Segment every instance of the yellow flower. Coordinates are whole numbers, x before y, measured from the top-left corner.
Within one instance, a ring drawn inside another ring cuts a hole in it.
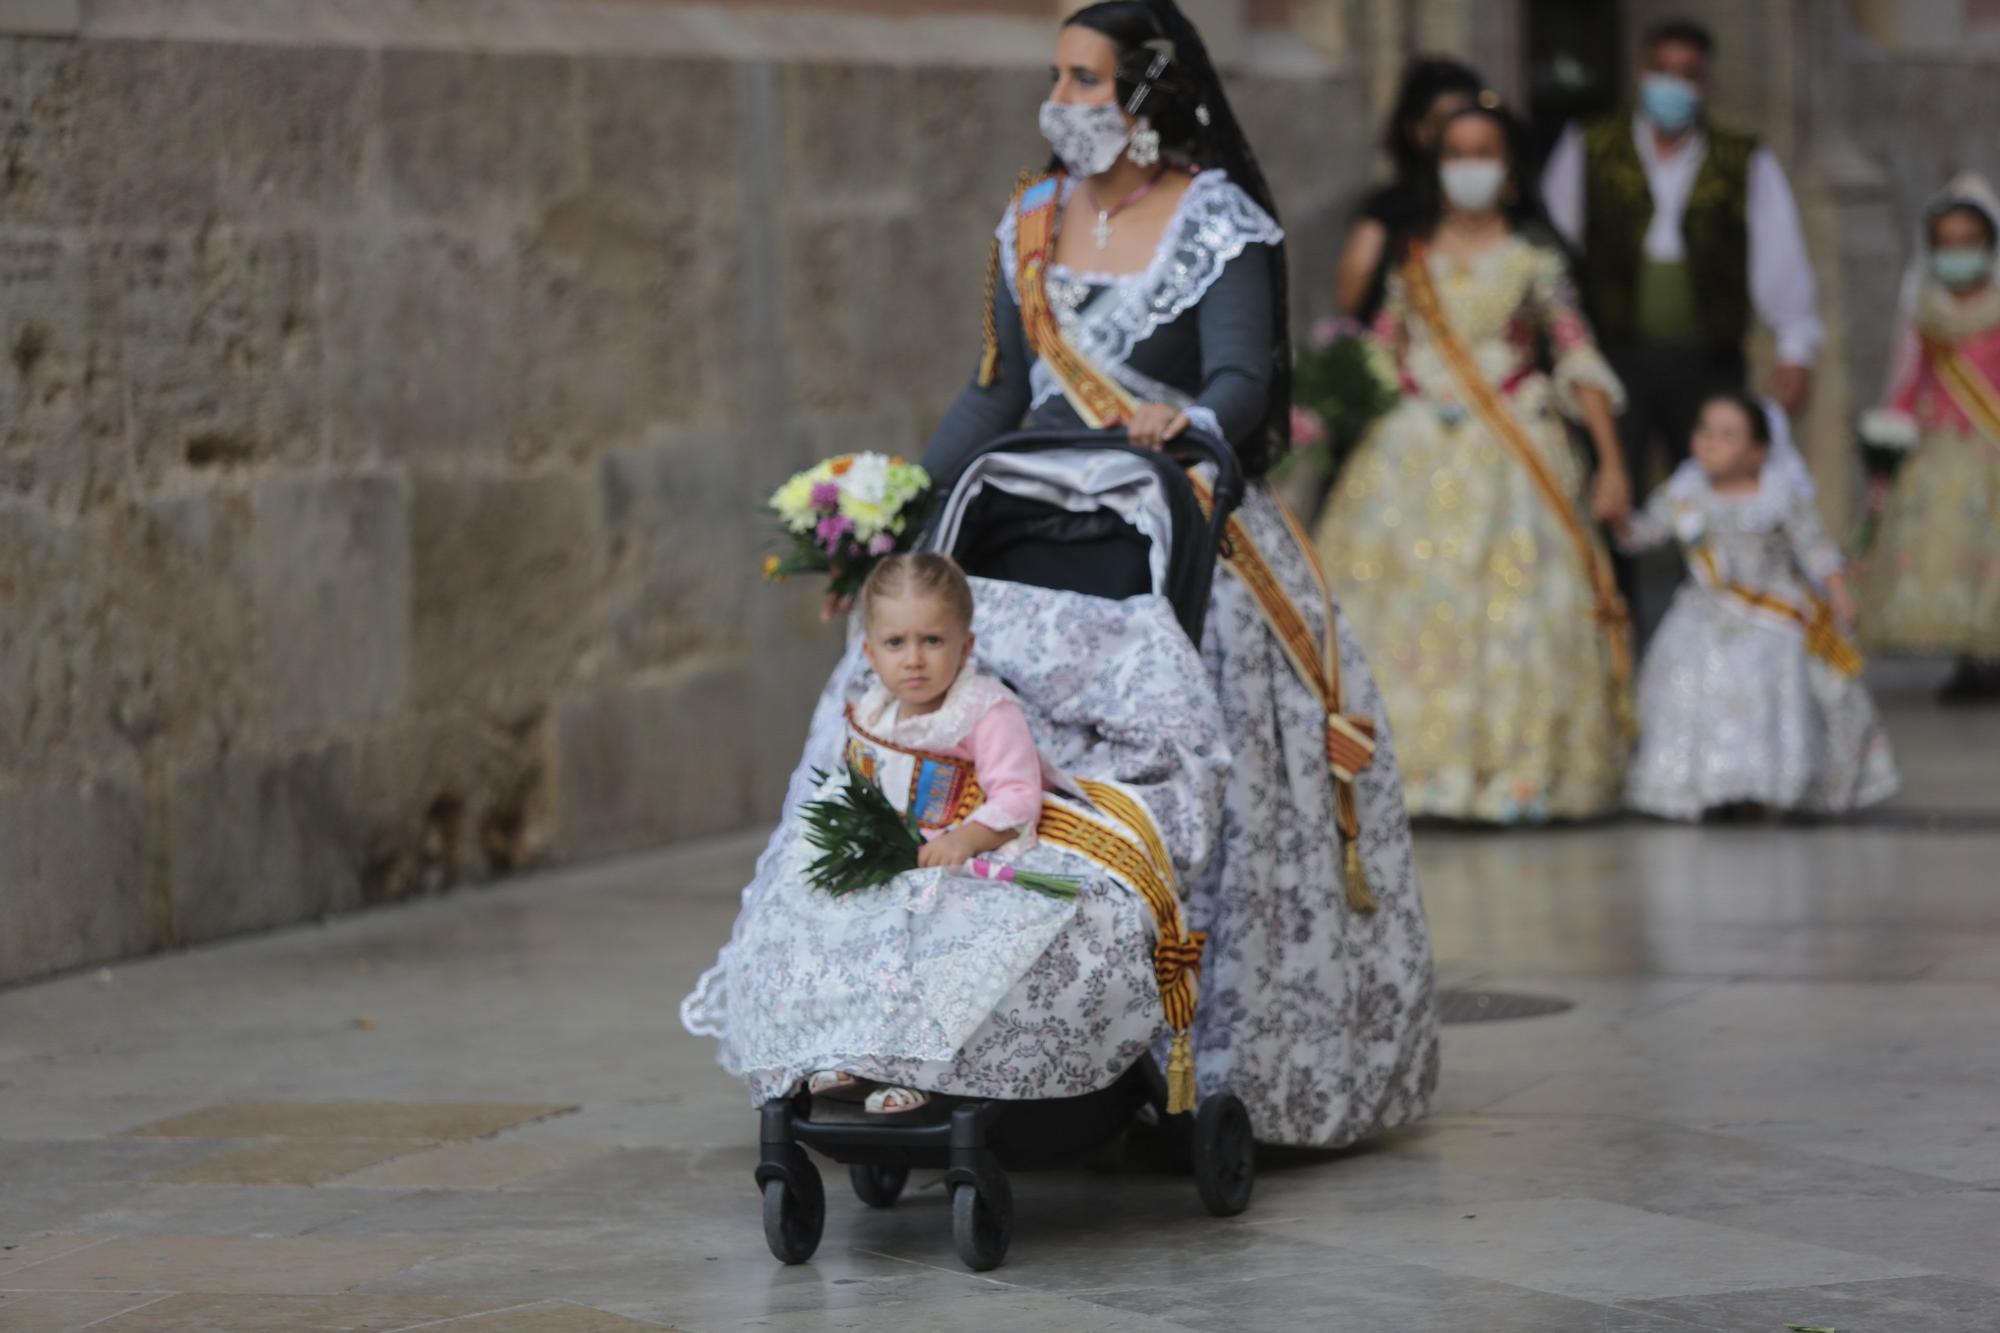
[[[770,581],[776,582],[781,580],[779,569],[782,562],[778,556],[773,554],[765,557],[762,565],[763,577]]]
[[[810,472],[803,472],[794,476],[780,487],[771,497],[770,504],[787,527],[800,532],[811,525],[811,492],[815,481]]]

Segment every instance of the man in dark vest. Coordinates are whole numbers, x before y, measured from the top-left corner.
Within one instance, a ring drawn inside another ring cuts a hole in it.
[[[1778,364],[1767,392],[1789,415],[1802,411],[1809,393],[1812,361],[1822,339],[1814,285],[1793,193],[1776,158],[1751,135],[1717,124],[1703,113],[1715,41],[1701,25],[1678,19],[1657,25],[1645,35],[1636,109],[1568,127],[1550,157],[1542,182],[1550,217],[1581,254],[1581,284],[1601,342],[1628,393],[1619,431],[1635,487],[1647,484],[1650,448],[1662,445],[1668,470],[1686,456],[1697,409],[1708,393],[1746,388],[1744,341],[1754,314],[1773,332]],[[1664,606],[1634,594],[1631,570],[1620,569],[1642,627],[1655,623]]]

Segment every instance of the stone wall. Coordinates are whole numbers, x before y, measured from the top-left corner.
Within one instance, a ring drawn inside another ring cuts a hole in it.
[[[0,38],[0,982],[420,894],[545,862],[599,856],[744,826],[772,812],[836,641],[804,589],[759,586],[760,496],[795,467],[844,447],[915,452],[973,364],[987,235],[1017,170],[1038,157],[1033,115],[1046,76],[1024,62],[818,63],[627,49],[471,49],[456,28],[432,43],[268,36],[285,6],[240,4],[216,38],[146,29],[197,11],[87,0],[70,35]],[[1368,173],[1366,89],[1293,63],[1237,87],[1292,225],[1300,302],[1321,306],[1342,209]]]

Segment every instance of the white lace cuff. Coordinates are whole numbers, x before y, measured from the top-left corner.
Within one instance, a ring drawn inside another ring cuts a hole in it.
[[[1862,439],[1871,445],[1881,448],[1905,450],[1914,449],[1920,440],[1920,426],[1913,416],[1898,410],[1877,408],[1863,413],[1858,421],[1857,430]]]
[[[1204,406],[1190,405],[1183,410],[1191,429],[1199,431],[1225,443],[1229,442],[1223,432],[1217,416],[1213,409]]]
[[[1556,365],[1553,383],[1556,406],[1564,416],[1580,423],[1584,418],[1578,390],[1587,387],[1601,390],[1610,401],[1611,412],[1615,415],[1623,411],[1626,405],[1626,393],[1620,380],[1600,354],[1593,348],[1578,346],[1561,356]]]

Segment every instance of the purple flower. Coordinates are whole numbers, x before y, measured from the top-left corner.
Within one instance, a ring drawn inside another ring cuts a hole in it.
[[[816,527],[816,535],[821,545],[830,553],[836,550],[841,538],[853,530],[854,524],[851,519],[843,515],[834,514],[821,519]]]
[[[867,546],[868,553],[873,556],[886,556],[895,550],[895,537],[891,534],[884,532],[872,537]]]
[[[1363,336],[1368,331],[1356,321],[1348,317],[1328,316],[1313,322],[1309,332],[1309,346],[1314,350],[1323,350],[1335,343],[1346,338]]]
[[[836,483],[827,481],[814,484],[811,491],[811,502],[814,507],[820,509],[833,509],[837,507],[840,499],[840,490]]]

